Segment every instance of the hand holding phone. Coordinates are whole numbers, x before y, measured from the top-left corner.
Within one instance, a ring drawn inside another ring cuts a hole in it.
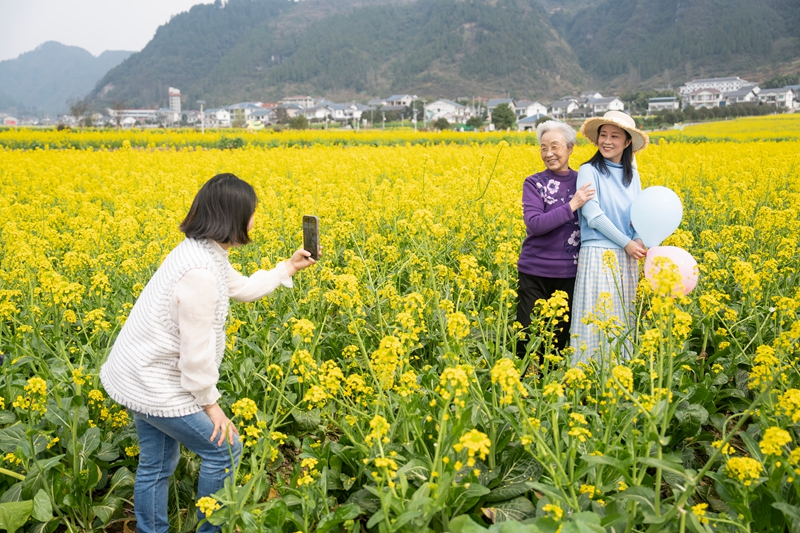
[[[303,232],[303,248],[311,253],[311,258],[316,261],[319,257],[319,220],[317,216],[311,215],[304,215],[302,220]]]

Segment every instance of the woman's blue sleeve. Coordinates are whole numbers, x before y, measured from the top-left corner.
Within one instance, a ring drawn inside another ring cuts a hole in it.
[[[595,197],[585,203],[581,208],[581,214],[590,228],[598,230],[607,238],[622,248],[623,248],[629,243],[631,239],[616,227],[605,214],[601,207],[598,198],[599,192]],[[596,183],[596,173],[590,165],[586,164],[580,167],[576,185],[576,190],[588,182],[596,191],[598,189]]]

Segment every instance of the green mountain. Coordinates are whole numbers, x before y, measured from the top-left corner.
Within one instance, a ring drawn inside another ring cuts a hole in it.
[[[214,4],[198,5],[163,25],[145,48],[108,72],[91,93],[98,106],[120,101],[129,106],[166,106],[168,86],[181,88],[186,107],[196,108],[195,100],[204,99],[209,107],[243,100],[274,100],[290,94],[324,95],[335,100],[362,99],[399,92],[431,97],[507,96],[548,100],[582,89],[618,91],[680,83],[695,77],[718,75],[753,75],[755,82],[777,74],[791,74],[785,66],[800,56],[800,11],[792,0],[300,0],[219,0]]]
[[[276,99],[291,93],[323,94],[336,99],[360,98],[404,92],[433,96],[515,95],[568,92],[585,80],[573,52],[551,26],[548,14],[536,0],[424,0],[416,2],[307,0],[295,3],[284,0],[232,0],[223,5],[198,5],[160,28],[146,48],[108,73],[99,83],[93,95],[105,102],[118,98],[132,105],[165,105],[168,86],[178,87],[191,103],[202,96],[211,106],[244,99]]]
[[[586,7],[567,19],[561,17],[554,21],[577,55],[581,65],[587,73],[607,86],[622,88],[641,86],[644,82],[676,85],[695,77],[760,75],[756,72],[764,65],[772,65],[776,70],[782,65],[800,57],[800,11],[796,0],[602,0]]]
[[[22,54],[18,58],[0,62],[0,109],[6,109],[13,106],[23,110],[44,112],[53,114],[67,111],[66,99],[73,97],[81,98],[92,90],[99,79],[107,72],[128,57],[133,52],[117,51],[107,51],[96,57],[84,49],[51,41],[43,44],[32,51]]]

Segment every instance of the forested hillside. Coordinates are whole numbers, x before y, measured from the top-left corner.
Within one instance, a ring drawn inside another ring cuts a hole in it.
[[[167,86],[180,87],[190,108],[200,97],[213,106],[244,100],[274,100],[291,93],[323,95],[336,99],[362,99],[404,91],[427,97],[505,96],[550,99],[585,88],[607,91],[679,84],[696,76],[745,74],[752,67],[767,68],[764,78],[779,73],[779,67],[800,56],[800,11],[793,0],[395,0],[233,0],[197,6],[161,27],[146,48],[109,72],[92,92],[98,106],[121,101],[130,106],[166,105]]]
[[[744,73],[765,62],[784,62],[800,57],[800,5],[794,0],[602,0],[581,10],[569,20],[559,19],[557,24],[577,55],[584,70],[597,79],[620,86],[633,86],[646,80],[661,76],[660,83],[680,83],[690,78]]]

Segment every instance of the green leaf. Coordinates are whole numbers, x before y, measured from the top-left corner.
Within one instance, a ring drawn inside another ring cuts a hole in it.
[[[64,409],[51,404],[44,416],[46,420],[47,420],[57,427],[68,428],[71,426],[71,418]]]
[[[21,495],[21,491],[22,483],[18,482],[5,491],[0,497],[0,503],[20,501],[23,499]]]
[[[449,531],[452,533],[486,533],[486,529],[474,522],[470,516],[466,515],[461,515],[450,520],[450,527]]]
[[[58,464],[66,456],[62,454],[47,459],[32,463],[31,468],[26,478],[22,481],[21,492],[22,496],[26,498],[32,498],[46,483],[47,472]]]
[[[123,499],[113,496],[108,496],[102,500],[101,504],[92,506],[92,513],[101,521],[101,525],[107,524],[118,510],[122,508]]]
[[[531,488],[535,490],[543,493],[553,502],[558,502],[564,500],[564,495],[556,490],[555,487],[536,482],[528,482],[527,485]]]
[[[292,416],[300,428],[305,431],[311,431],[317,428],[321,423],[320,411],[316,408],[311,410],[296,410],[292,412]]]
[[[800,510],[797,506],[779,502],[772,503],[772,507],[782,512],[788,521],[792,523],[793,527],[796,527],[800,525]]]
[[[28,449],[27,440],[25,434],[25,428],[21,425],[16,425],[0,430],[0,450],[6,453],[14,452],[18,447],[22,447],[24,449]]]
[[[9,502],[0,504],[0,528],[5,529],[10,533],[15,533],[17,529],[23,527],[27,521],[33,510],[34,504],[31,500],[16,502]]]
[[[674,415],[677,420],[682,424],[689,427],[694,434],[695,435],[699,434],[702,425],[707,424],[709,417],[708,411],[701,405],[695,403],[691,404],[686,401],[684,401],[679,403]]]
[[[542,530],[536,525],[528,523],[522,523],[515,521],[508,521],[496,524],[495,524],[490,527],[490,531],[499,526],[498,533],[542,533]]]
[[[676,461],[671,461],[663,459],[651,458],[640,458],[639,463],[675,473],[676,474],[685,475],[685,471],[682,465]]]
[[[369,514],[373,514],[379,511],[380,505],[380,499],[366,488],[362,488],[349,496],[347,503],[352,503],[356,504],[363,509]]]
[[[383,509],[382,509],[371,516],[367,523],[367,527],[368,529],[372,528],[379,523],[385,519],[385,513]]]
[[[46,492],[41,488],[34,497],[32,514],[33,518],[41,522],[47,522],[53,518],[53,509],[49,498]]]
[[[319,522],[316,529],[316,533],[325,533],[336,526],[348,520],[352,520],[359,516],[361,510],[359,506],[355,504],[346,504],[341,506],[340,506],[334,511],[324,516]]]
[[[410,509],[404,512],[398,516],[396,520],[392,523],[392,527],[399,531],[403,531],[405,525],[423,515],[423,511]]]
[[[634,484],[630,476],[630,469],[631,461],[630,459],[622,460],[608,456],[597,456],[586,454],[581,456],[581,460],[590,465],[596,465],[598,464],[610,466],[616,470],[617,472],[625,477],[625,481],[629,484]]]
[[[640,486],[633,486],[617,494],[617,499],[631,499],[639,502],[647,509],[654,510],[654,506],[655,492],[651,488]]]
[[[127,468],[123,467],[117,469],[111,479],[108,489],[108,493],[114,493],[118,491],[125,493],[125,489],[132,489],[134,485],[135,479],[134,474],[130,472]]]
[[[482,511],[492,523],[496,523],[511,520],[521,521],[534,516],[536,511],[534,506],[531,501],[524,497],[520,496],[512,500],[498,503],[492,507],[482,508]]]
[[[474,506],[478,501],[480,497],[490,493],[490,490],[486,487],[478,483],[470,483],[466,489],[463,484],[457,489],[453,489],[452,493],[456,493],[456,496],[452,502],[448,506],[451,510],[451,512],[458,513],[464,510],[468,510]],[[459,493],[459,488],[462,492]]]
[[[29,526],[28,533],[53,533],[59,525],[60,520],[56,519],[53,519],[48,522],[43,522],[35,523]]]
[[[404,465],[398,471],[398,476],[404,476],[417,486],[427,481],[430,475],[429,469],[423,462],[418,459],[413,459]]]
[[[503,462],[503,470],[498,478],[501,482],[486,496],[485,501],[490,503],[512,499],[523,494],[529,490],[527,483],[538,481],[542,471],[542,466],[523,447],[517,447],[512,450]]]
[[[83,470],[90,459],[92,453],[99,447],[101,442],[100,437],[100,428],[95,426],[87,429],[78,439],[78,443],[79,451],[77,452],[80,463],[80,469]]]
[[[759,461],[763,463],[764,461],[762,455],[759,444],[755,440],[748,432],[744,431],[739,431],[738,434],[742,439],[746,446],[751,456]]]
[[[718,386],[719,386],[727,384],[730,379],[725,373],[719,372],[721,373],[717,374],[712,382],[713,385]]]
[[[101,461],[110,462],[115,460],[120,456],[118,447],[110,443],[106,442],[102,442],[98,451],[94,458]]]
[[[16,416],[14,412],[8,410],[0,411],[0,424],[7,426],[13,424],[16,420]]]

